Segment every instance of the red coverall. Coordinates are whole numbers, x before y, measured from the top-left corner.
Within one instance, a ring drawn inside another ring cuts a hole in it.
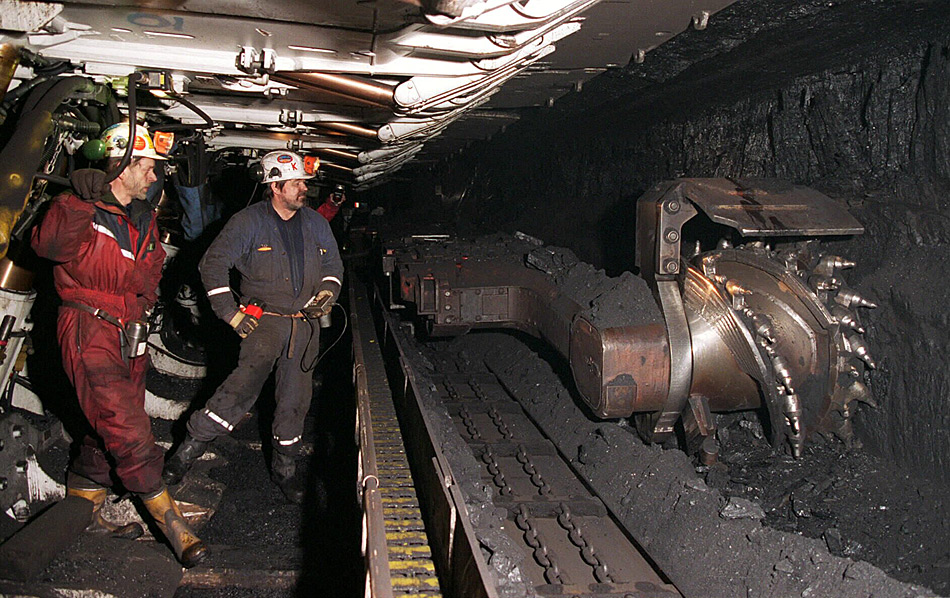
[[[134,199],[128,207],[121,206],[111,194],[95,204],[84,202],[69,191],[55,198],[41,225],[33,231],[32,245],[37,254],[54,261],[54,284],[62,300],[101,309],[123,322],[143,318],[145,310],[154,303],[165,254],[160,243],[154,213],[146,202]],[[65,370],[76,390],[80,406],[96,434],[82,438],[79,453],[69,468],[76,473],[106,487],[113,485],[106,453],[114,459],[116,473],[128,491],[143,494],[154,493],[162,487],[163,451],[155,443],[149,418],[144,409],[145,375],[150,363],[146,356],[122,360],[119,328],[85,311],[64,305],[59,312],[57,331]]]
[[[328,198],[324,203],[319,206],[316,210],[319,213],[328,221],[332,221],[339,211],[340,207],[341,206],[333,204]]]

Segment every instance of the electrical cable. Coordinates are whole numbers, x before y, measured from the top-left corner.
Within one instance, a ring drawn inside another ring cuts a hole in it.
[[[343,314],[344,321],[343,326],[337,338],[324,350],[321,353],[318,346],[318,354],[314,358],[311,364],[305,367],[306,356],[310,348],[314,335],[314,324],[312,320],[308,318],[306,320],[311,329],[311,335],[308,341],[302,357],[300,366],[303,372],[308,372],[313,371],[320,362],[335,346],[343,337],[348,327],[348,317],[345,308],[340,304],[334,304],[333,307],[339,307]]]
[[[245,208],[249,206],[250,206],[257,191],[258,187],[260,183],[258,182],[259,183],[255,183],[255,185],[245,206]]]
[[[137,126],[136,119],[136,93],[138,84],[141,80],[142,74],[138,71],[129,74],[128,78],[127,89],[128,116],[129,120],[128,143],[124,154],[121,160],[114,170],[107,174],[105,183],[109,183],[116,179],[125,169],[131,161],[133,146],[134,148],[135,132]]]

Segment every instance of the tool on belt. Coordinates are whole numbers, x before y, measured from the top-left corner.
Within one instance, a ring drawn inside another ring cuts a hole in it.
[[[120,346],[123,359],[127,360],[144,355],[147,349],[148,325],[144,320],[134,320],[124,323],[118,318],[99,308],[95,308],[79,303],[71,301],[64,301],[63,306],[79,309],[91,314],[95,317],[118,328],[120,336]]]

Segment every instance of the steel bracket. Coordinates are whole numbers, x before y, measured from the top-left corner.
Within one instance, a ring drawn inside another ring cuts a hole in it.
[[[667,326],[669,343],[670,369],[669,388],[666,401],[657,419],[651,422],[651,429],[642,431],[649,441],[662,442],[672,435],[674,425],[685,408],[692,379],[692,343],[677,276],[682,272],[681,246],[683,225],[697,214],[697,210],[683,193],[684,186],[676,181],[662,183],[643,196],[638,202],[637,223],[637,262],[643,277],[654,285]]]

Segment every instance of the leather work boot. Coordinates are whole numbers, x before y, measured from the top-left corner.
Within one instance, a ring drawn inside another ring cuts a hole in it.
[[[142,497],[147,510],[169,542],[177,558],[185,568],[190,568],[201,562],[207,556],[207,549],[203,542],[197,537],[185,520],[177,504],[168,492],[167,488],[163,488],[157,494]]]
[[[273,455],[271,477],[289,501],[296,504],[302,504],[305,496],[305,488],[297,473],[296,463],[294,457],[274,451]]]
[[[177,485],[183,478],[190,469],[196,460],[202,456],[208,447],[209,442],[195,440],[189,433],[175,452],[167,461],[164,466],[162,477],[165,484],[169,486]]]
[[[102,534],[110,534],[114,537],[129,539],[135,539],[142,536],[144,531],[139,523],[133,522],[123,525],[118,525],[107,520],[102,515],[101,510],[106,500],[107,490],[94,482],[76,474],[69,472],[67,476],[67,496],[77,496],[93,503],[92,518],[85,531]]]

